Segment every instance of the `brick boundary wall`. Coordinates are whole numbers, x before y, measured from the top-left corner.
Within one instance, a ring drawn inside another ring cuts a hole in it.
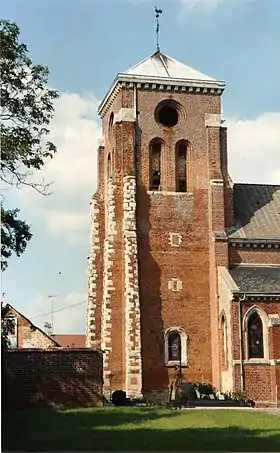
[[[2,407],[11,408],[23,408],[36,405],[59,407],[72,407],[103,406],[103,351],[96,349],[66,349],[46,350],[40,349],[16,349],[6,350],[2,356]]]

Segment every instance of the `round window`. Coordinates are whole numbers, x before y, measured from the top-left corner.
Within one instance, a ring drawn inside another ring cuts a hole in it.
[[[173,127],[178,123],[179,117],[179,104],[173,101],[167,100],[169,101],[164,101],[160,103],[157,107],[155,111],[155,118],[158,123],[166,127],[172,128]]]

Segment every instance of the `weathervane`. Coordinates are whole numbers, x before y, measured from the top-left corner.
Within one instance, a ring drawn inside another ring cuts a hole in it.
[[[157,45],[156,49],[158,53],[160,51],[159,42],[159,15],[162,14],[162,9],[157,9],[156,5],[155,7],[156,18],[157,26],[156,30],[157,40]]]

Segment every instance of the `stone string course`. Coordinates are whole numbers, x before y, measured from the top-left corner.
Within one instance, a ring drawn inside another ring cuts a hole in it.
[[[126,349],[125,353],[126,361],[126,388],[128,396],[140,396],[142,389],[142,374],[141,351],[140,314],[139,284],[138,279],[138,256],[137,243],[136,220],[136,178],[133,176],[125,176],[123,182],[123,207],[124,211],[123,224],[124,247],[125,285],[125,345]]]
[[[112,348],[111,339],[111,331],[112,327],[111,320],[111,295],[114,289],[112,277],[113,273],[113,266],[115,251],[115,241],[117,232],[116,229],[115,206],[115,184],[110,177],[107,183],[107,229],[104,244],[104,261],[103,284],[102,318],[101,331],[101,347],[105,352],[103,358],[104,380],[104,386],[105,388],[110,386],[110,377],[111,371],[109,368],[109,355]]]
[[[96,293],[97,267],[96,269],[97,254],[100,249],[99,228],[99,224],[98,220],[99,216],[99,212],[98,204],[97,200],[93,198],[91,205],[91,252],[89,259],[88,274],[88,293],[87,316],[87,322],[86,347],[93,347],[96,340],[95,324],[96,322],[95,313],[97,301],[96,298],[97,294]]]

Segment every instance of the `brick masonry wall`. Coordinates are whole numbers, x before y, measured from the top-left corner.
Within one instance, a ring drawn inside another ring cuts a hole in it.
[[[245,263],[250,264],[280,264],[280,249],[271,248],[273,249],[259,247],[255,248],[235,247],[231,245],[229,247],[229,255],[230,263],[233,264]]]
[[[112,350],[108,355],[109,370],[113,373],[112,388],[124,387],[123,373],[125,344],[123,335],[125,330],[123,321],[125,309],[123,305],[125,285],[121,285],[122,279],[119,273],[125,273],[124,253],[125,249],[120,233],[120,225],[123,221],[124,212],[122,186],[123,177],[131,176],[137,167],[137,222],[140,300],[141,310],[141,332],[143,379],[143,390],[166,389],[175,370],[165,367],[164,342],[164,331],[171,327],[181,327],[189,337],[187,348],[187,368],[184,369],[185,377],[192,380],[212,380],[212,348],[211,344],[210,307],[209,214],[209,168],[208,141],[205,123],[205,114],[220,114],[220,96],[184,93],[173,93],[138,91],[138,125],[136,161],[134,163],[134,123],[125,122],[117,123],[109,130],[111,111],[116,115],[121,108],[133,108],[133,90],[120,90],[103,120],[103,135],[105,143],[104,162],[106,162],[108,150],[114,149],[113,157],[114,179],[116,186],[115,197],[116,237],[115,254],[116,264],[113,268],[114,290],[111,299],[111,340]],[[148,193],[150,180],[149,159],[149,142],[157,136],[164,141],[162,156],[162,185],[163,193]],[[187,156],[191,191],[186,194],[173,193],[176,187],[176,170],[175,153],[176,143],[182,139],[187,139],[189,143]],[[155,107],[161,100],[172,99],[181,104],[178,124],[172,130],[163,127],[153,120]],[[212,167],[217,178],[220,174],[220,131],[217,127],[210,139],[213,152]],[[180,237],[179,246],[174,246],[171,240],[172,235]],[[172,279],[177,279],[179,291],[172,291]],[[216,209],[214,213],[215,220],[221,222],[221,211]],[[137,339],[137,333],[133,327],[134,335]],[[103,167],[103,181],[106,176]]]
[[[219,342],[220,344],[219,323],[218,296],[217,266],[228,266],[228,250],[226,244],[214,241],[214,233],[224,234],[225,230],[225,186],[227,182],[227,171],[226,162],[221,159],[222,152],[221,149],[221,128],[216,126],[211,126],[212,122],[211,116],[207,114],[207,132],[209,180],[210,184],[209,191],[209,239],[210,261],[210,294],[211,316],[211,335],[212,357],[212,383],[217,389],[220,386],[221,376],[220,372],[221,368]]]
[[[246,392],[249,398],[255,401],[272,401],[271,376],[271,364],[257,365],[253,364],[251,365],[244,365],[244,376],[245,386]],[[239,365],[234,367],[235,371],[235,391],[240,390],[240,369]]]
[[[165,144],[162,158],[163,190],[171,191],[175,192],[176,184],[175,145],[180,139],[187,139],[190,145],[188,156],[192,163],[192,167],[191,171],[194,188],[206,188],[208,184],[207,137],[206,139],[205,116],[206,113],[212,113],[216,114],[220,113],[220,98],[217,96],[211,96],[200,94],[179,93],[175,94],[169,94],[165,92],[151,92],[139,90],[138,95],[139,123],[140,136],[138,152],[138,174],[139,184],[149,191],[149,144],[151,140],[157,137],[162,139]],[[179,123],[172,129],[166,128],[158,124],[154,119],[154,112],[158,103],[167,99],[173,100],[181,104],[183,109],[179,116]]]
[[[113,111],[116,116],[122,108],[133,109],[133,89],[120,89],[110,108],[103,119],[103,134],[105,146],[99,156],[99,182],[98,193],[100,204],[104,209],[98,217],[101,231],[107,228],[103,220],[107,219],[106,178],[106,164],[109,151],[112,158],[116,231],[114,250],[114,265],[110,264],[111,270],[100,260],[97,266],[97,287],[103,278],[102,270],[111,273],[114,290],[111,295],[110,343],[112,348],[107,356],[108,370],[114,374],[112,388],[127,388],[128,349],[126,345],[127,325],[132,330],[131,341],[137,339],[137,323],[126,312],[127,302],[126,291],[137,281],[135,273],[133,280],[127,280],[128,266],[127,248],[129,242],[123,234],[123,224],[126,207],[124,178],[136,176],[136,214],[141,331],[142,379],[144,392],[167,389],[175,370],[165,366],[164,331],[171,327],[180,327],[188,334],[187,351],[187,366],[183,371],[187,380],[207,380],[216,383],[220,380],[218,316],[216,266],[227,266],[229,258],[231,263],[279,263],[279,250],[228,248],[226,243],[213,242],[213,230],[222,234],[224,227],[232,224],[232,192],[227,170],[226,129],[217,127],[206,128],[205,121],[206,116],[220,114],[220,96],[198,94],[139,90],[137,94],[138,106],[138,129],[132,120],[116,120],[109,131],[110,120]],[[188,140],[188,155],[190,190],[187,194],[176,193],[176,166],[175,153],[176,143],[183,139]],[[161,192],[150,192],[149,144],[155,137],[163,141],[161,160]],[[181,104],[178,124],[172,129],[163,127],[154,120],[154,111],[159,101],[171,99]],[[228,320],[228,332],[232,332],[233,352],[238,359],[238,341],[236,337],[236,307],[233,306],[232,320]],[[172,291],[172,285],[174,278],[178,284],[178,290]],[[219,179],[224,181],[210,185],[210,179]],[[106,250],[104,239],[99,243]],[[177,244],[173,243],[172,237],[177,237]],[[133,245],[133,254],[137,251]],[[132,366],[139,366],[135,361]]]
[[[171,327],[181,327],[189,337],[187,345],[187,367],[183,368],[184,377],[189,380],[212,380],[211,340],[209,287],[209,237],[208,200],[209,180],[207,140],[205,113],[220,113],[220,98],[212,96],[181,94],[168,95],[161,92],[142,92],[138,93],[140,141],[137,154],[138,172],[137,215],[139,254],[139,274],[141,306],[143,378],[143,387],[145,391],[167,388],[174,373],[174,369],[165,367],[164,344],[164,331]],[[174,193],[176,186],[175,146],[180,139],[187,139],[189,143],[187,159],[190,163],[191,192],[186,194]],[[146,192],[149,188],[149,142],[157,136],[164,141],[162,153],[161,184],[162,192]],[[155,107],[161,101],[169,98],[179,102],[182,106],[178,124],[172,129],[164,128],[153,120]],[[178,278],[179,290],[174,292],[170,288],[170,280]],[[181,241],[178,247],[173,246],[170,237],[177,234]]]
[[[268,301],[252,300],[242,302],[243,353],[244,367],[244,384],[246,392],[250,398],[256,401],[260,405],[276,405],[276,400],[280,401],[280,396],[275,387],[280,387],[279,374],[280,345],[280,327],[271,325],[269,315],[280,315],[280,305],[279,301]],[[259,307],[267,316],[264,327],[264,342],[267,341],[268,349],[268,356],[264,359],[260,359],[252,361],[247,358],[246,336],[244,322],[244,318],[248,310],[255,306]],[[233,375],[234,381],[234,390],[239,391],[241,387],[240,372],[240,354],[239,345],[238,322],[238,303],[233,301],[232,306],[233,347],[234,371]]]
[[[254,400],[259,407],[265,406],[269,407],[274,406],[280,407],[280,396],[279,392],[280,386],[280,363],[275,364],[266,364],[262,365],[250,364],[252,365],[246,364],[244,367],[244,378],[246,393],[250,399]],[[234,391],[240,391],[240,365],[234,365]]]
[[[280,361],[280,327],[278,324],[277,326],[273,326],[271,329],[271,336],[273,344],[273,358]],[[279,310],[280,312],[280,308],[279,306]],[[279,386],[279,390],[280,392],[280,388]]]
[[[31,349],[9,350],[3,354],[2,375],[2,401],[6,407],[26,407],[30,405],[44,405],[68,407],[99,406],[103,404],[102,384],[103,385],[102,354],[100,350],[77,349],[59,349],[53,350]]]
[[[256,306],[260,308],[267,315],[267,319],[268,343],[268,359],[278,359],[279,357],[275,351],[273,351],[273,341],[277,341],[280,341],[278,338],[280,334],[280,329],[275,332],[277,332],[273,340],[272,333],[272,328],[268,325],[269,319],[269,315],[280,315],[280,305],[279,301],[270,300],[272,301],[249,300],[251,301],[242,301],[242,318],[243,340],[243,356],[246,361],[246,339],[244,322],[244,318],[248,310],[252,307]],[[240,360],[239,343],[238,318],[239,320],[238,304],[237,302],[232,302],[232,315],[233,337],[233,360]],[[264,330],[264,336],[265,334],[265,328]]]

